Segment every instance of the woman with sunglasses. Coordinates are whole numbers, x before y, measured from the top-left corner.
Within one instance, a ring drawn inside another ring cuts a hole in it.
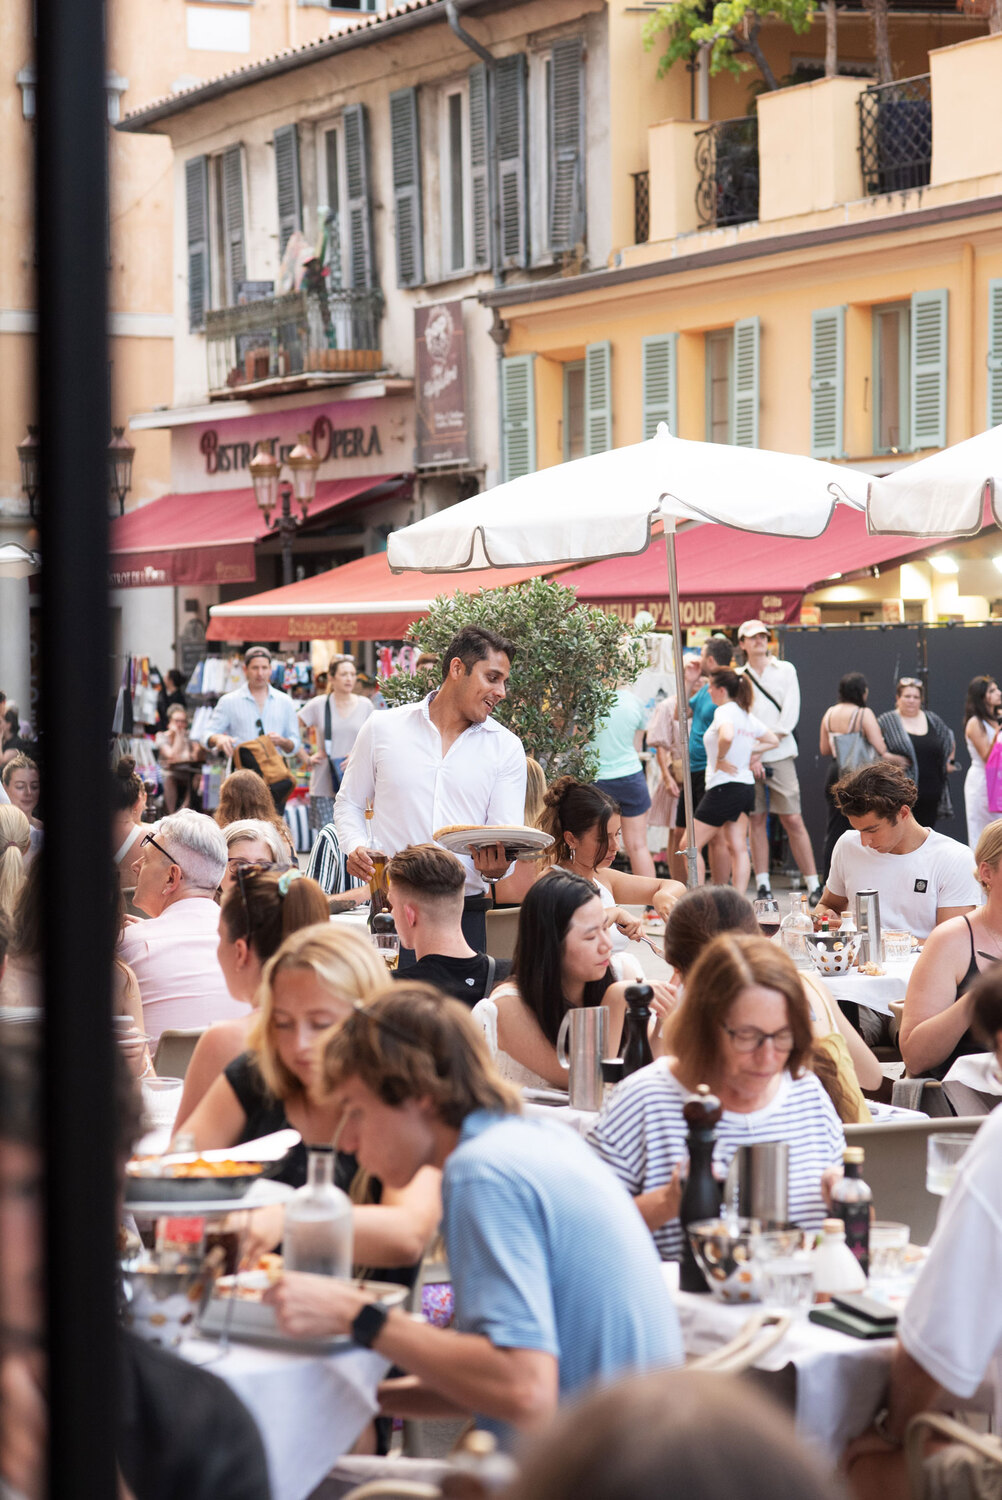
[[[940,717],[924,706],[923,684],[917,678],[899,678],[896,689],[895,708],[880,715],[877,721],[888,751],[887,758],[907,771],[918,788],[918,798],[912,809],[916,821],[924,828],[934,828],[937,820],[952,817],[953,809],[947,774],[954,769],[955,740],[952,730]]]
[[[240,869],[272,867],[281,872],[291,867],[293,863],[288,850],[277,829],[271,821],[257,818],[243,818],[227,825],[222,829],[227,848],[227,866],[220,888],[221,895],[225,897],[232,890],[236,872]]]
[[[716,1130],[715,1168],[722,1175],[739,1145],[778,1141],[789,1142],[789,1219],[806,1230],[817,1230],[826,1216],[826,1194],[841,1168],[845,1139],[842,1125],[818,1078],[807,1067],[813,1039],[810,1015],[797,969],[779,946],[760,937],[724,933],[712,940],[689,973],[672,1035],[672,1053],[630,1076],[616,1089],[587,1138],[634,1198],[664,1260],[678,1260],[682,1257],[683,1233],[678,1217],[688,1132],[682,1109],[700,1085],[706,1083],[724,1108]]]
[[[286,1160],[279,1179],[297,1187],[306,1182],[308,1146],[336,1146],[342,1106],[325,1095],[317,1044],[328,1030],[352,1014],[354,1004],[386,986],[386,968],[369,941],[326,922],[291,935],[266,965],[258,994],[259,1006],[245,1052],[228,1065],[182,1128],[197,1150],[229,1147],[292,1125],[303,1139]],[[335,1182],[354,1197],[354,1258],[357,1267],[391,1270],[393,1280],[412,1280],[441,1215],[439,1171],[423,1167],[404,1189],[391,1189],[359,1172],[353,1156],[336,1152]],[[270,1248],[281,1238],[281,1217],[268,1210],[256,1218],[250,1251]]]
[[[240,854],[231,859],[220,908],[217,958],[231,997],[254,1007],[265,964],[290,934],[328,919],[327,897],[317,883],[293,869],[273,869],[271,861],[257,865]],[[177,1117],[179,1129],[229,1063],[246,1050],[254,1013],[253,1009],[239,1019],[216,1022],[198,1040],[185,1075],[185,1085]]]

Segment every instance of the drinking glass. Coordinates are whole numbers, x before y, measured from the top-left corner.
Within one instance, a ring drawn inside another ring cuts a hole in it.
[[[909,1225],[888,1221],[875,1221],[870,1225],[869,1240],[869,1275],[871,1280],[892,1279],[899,1277],[904,1273],[906,1253],[910,1237]]]
[[[778,901],[772,896],[768,898],[756,899],[753,903],[754,912],[761,932],[764,937],[771,939],[778,933],[780,925],[780,911]]]
[[[962,1159],[971,1143],[972,1136],[956,1133],[939,1132],[929,1135],[927,1149],[926,1191],[937,1196],[946,1196],[952,1187]]]
[[[156,1130],[173,1126],[180,1103],[184,1085],[182,1079],[166,1077],[151,1077],[142,1080],[142,1093],[145,1116],[148,1130]]]
[[[805,1312],[810,1308],[813,1298],[813,1267],[811,1254],[805,1250],[789,1255],[766,1260],[760,1266],[763,1303],[772,1308],[796,1314]]]
[[[376,948],[389,970],[395,970],[398,966],[400,946],[400,940],[397,932],[373,934],[373,941]]]
[[[883,957],[885,962],[901,962],[910,958],[913,945],[913,938],[910,932],[890,930],[885,929],[883,933]]]

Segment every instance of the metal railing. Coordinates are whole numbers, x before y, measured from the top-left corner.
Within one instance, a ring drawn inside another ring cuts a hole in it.
[[[649,239],[650,221],[649,171],[632,173],[634,184],[634,219],[635,223],[634,236],[634,244],[646,244]]]
[[[383,367],[380,339],[383,298],[380,290],[323,289],[268,296],[242,305],[207,311],[205,329],[210,393],[245,385],[311,373],[344,374],[372,372]]]
[[[930,74],[886,84],[869,86],[859,96],[859,149],[865,193],[869,195],[888,193],[923,187],[929,184],[932,148],[932,114]]]
[[[757,220],[759,212],[759,164],[757,115],[714,123],[696,134],[696,164],[698,175],[696,203],[700,224],[706,226],[732,225]]]

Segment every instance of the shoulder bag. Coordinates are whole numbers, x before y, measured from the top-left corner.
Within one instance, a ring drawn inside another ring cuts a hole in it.
[[[857,726],[863,712],[860,707],[853,716],[847,731],[839,735],[828,729],[840,777],[856,771],[878,759],[878,753],[862,732]]]
[[[985,762],[985,772],[988,806],[993,813],[1002,813],[1002,737],[997,730]]]

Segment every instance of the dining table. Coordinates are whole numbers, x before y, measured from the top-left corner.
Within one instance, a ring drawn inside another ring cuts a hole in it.
[[[915,954],[905,960],[881,963],[883,973],[879,975],[865,975],[855,969],[844,975],[831,976],[821,975],[824,984],[841,1007],[856,1005],[886,1016],[892,1015],[891,1002],[901,1002],[905,999],[908,983],[919,954]]]

